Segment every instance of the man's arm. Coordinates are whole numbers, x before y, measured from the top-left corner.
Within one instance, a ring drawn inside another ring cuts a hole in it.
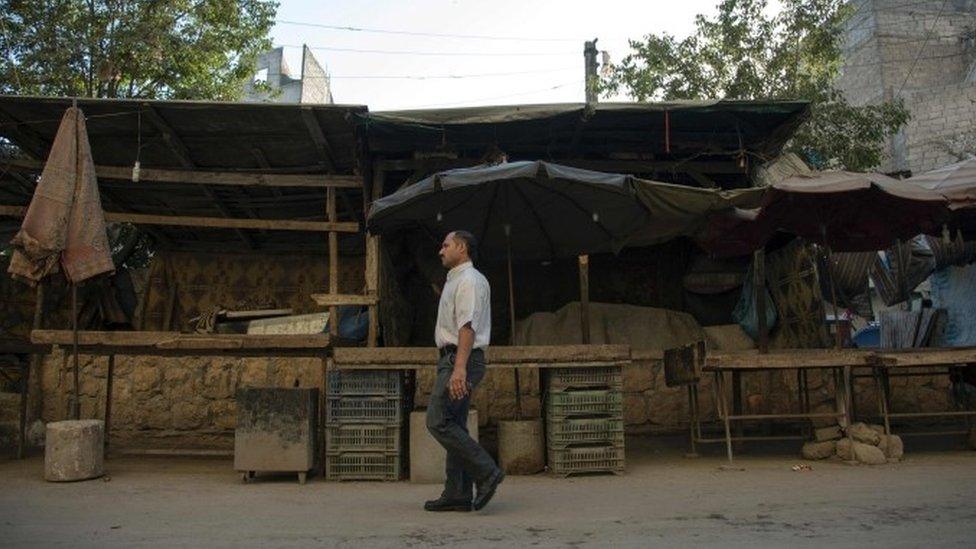
[[[449,382],[449,393],[451,397],[456,400],[460,399],[467,395],[469,391],[466,376],[466,367],[473,348],[475,337],[475,333],[469,321],[459,329],[457,350],[455,360],[453,372]]]

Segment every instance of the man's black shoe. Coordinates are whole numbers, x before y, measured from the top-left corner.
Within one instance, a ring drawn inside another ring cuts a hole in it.
[[[504,480],[505,476],[501,469],[496,469],[496,471],[486,480],[478,484],[476,494],[472,504],[475,511],[479,510],[486,506],[492,498],[499,484]]]
[[[460,512],[471,512],[471,501],[461,500],[456,500],[448,499],[443,496],[437,499],[425,502],[424,508],[426,511],[437,512],[449,512],[453,511]]]

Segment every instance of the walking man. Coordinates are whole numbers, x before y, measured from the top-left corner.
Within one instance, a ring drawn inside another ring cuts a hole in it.
[[[439,254],[444,267],[449,269],[446,282],[441,293],[435,332],[435,341],[440,355],[435,383],[427,410],[426,424],[430,433],[447,450],[445,486],[440,498],[424,503],[427,511],[464,511],[481,510],[490,500],[505,476],[484,449],[468,435],[467,418],[472,392],[484,377],[486,368],[484,351],[489,344],[491,324],[489,282],[472,264],[477,254],[477,244],[473,234],[460,230],[449,233],[442,243]],[[473,484],[477,491],[472,500]]]

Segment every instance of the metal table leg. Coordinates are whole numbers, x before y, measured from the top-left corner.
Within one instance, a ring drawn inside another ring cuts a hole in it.
[[[21,379],[22,386],[20,395],[19,426],[19,436],[17,454],[17,459],[21,459],[25,458],[27,441],[26,440],[28,397],[29,386],[31,365],[31,361],[28,361],[26,365],[21,368],[22,372]]]
[[[114,372],[115,354],[109,354],[108,359],[106,378],[106,391],[104,417],[104,424],[105,434],[104,445],[105,453],[107,454],[109,447],[110,435],[112,399]]]
[[[724,426],[728,460],[731,464],[733,460],[733,454],[731,430],[728,405],[727,399],[725,393],[725,385],[722,372],[716,370],[716,386],[718,397],[719,412],[724,422]]]

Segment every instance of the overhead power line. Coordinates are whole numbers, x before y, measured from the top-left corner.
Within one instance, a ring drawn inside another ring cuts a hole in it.
[[[583,39],[515,36],[501,36],[466,34],[424,32],[360,27],[341,25],[334,25],[286,20],[279,20],[275,22],[279,24],[319,28],[343,31],[414,36],[444,38],[508,41],[553,42],[579,42]]]
[[[338,75],[314,76],[308,75],[303,77],[303,79],[388,79],[394,80],[396,79],[411,80],[435,80],[442,79],[446,80],[476,78],[499,77],[521,75],[546,74],[576,70],[579,68],[574,66],[554,69],[522,71],[490,73],[470,74],[462,74],[454,75],[450,74],[436,75]]]
[[[579,51],[555,52],[466,52],[438,51],[394,50],[382,50],[346,48],[327,46],[306,46],[310,49],[326,51],[392,55],[442,56],[449,57],[460,56],[483,57],[526,57],[579,55]],[[302,48],[302,45],[292,45],[284,44],[277,47],[294,48]]]

